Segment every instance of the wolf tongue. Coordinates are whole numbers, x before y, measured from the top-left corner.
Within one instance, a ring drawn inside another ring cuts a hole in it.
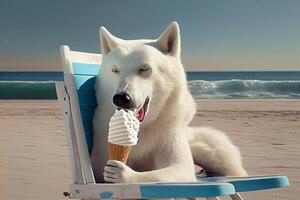
[[[145,111],[143,107],[138,111],[137,116],[136,116],[139,121],[143,121],[145,115]]]

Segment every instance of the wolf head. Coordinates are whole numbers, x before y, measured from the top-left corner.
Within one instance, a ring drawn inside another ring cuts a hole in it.
[[[103,58],[99,76],[99,85],[104,93],[106,101],[108,97],[113,107],[132,110],[138,119],[146,124],[154,120],[159,116],[168,100],[175,90],[179,90],[182,85],[187,85],[181,81],[186,81],[183,68],[181,64],[180,55],[180,33],[178,24],[173,21],[167,28],[156,40],[124,40],[114,36],[103,27],[100,28],[101,49]]]

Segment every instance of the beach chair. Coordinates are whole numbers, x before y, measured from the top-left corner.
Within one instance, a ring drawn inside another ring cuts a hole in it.
[[[70,162],[72,174],[72,183],[69,187],[69,191],[63,194],[72,198],[95,198],[108,199],[112,198],[129,199],[171,198],[217,197],[235,194],[237,192],[245,192],[268,189],[283,187],[287,187],[289,185],[287,176],[267,176],[233,177],[207,177],[203,175],[197,175],[198,182],[188,183],[115,183],[96,183],[95,180],[90,160],[90,154],[93,143],[93,138],[92,121],[94,110],[97,105],[94,90],[95,79],[101,64],[101,55],[97,54],[74,51],[71,51],[68,46],[61,46],[61,52],[64,74],[64,82],[57,82],[56,85],[57,96],[63,110],[65,128],[67,137]]]

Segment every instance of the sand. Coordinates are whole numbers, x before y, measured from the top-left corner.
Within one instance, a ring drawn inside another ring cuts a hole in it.
[[[289,188],[278,189],[274,190],[262,191],[254,193],[243,193],[245,200],[255,199],[266,200],[285,199],[287,200],[300,198],[300,158],[300,100],[254,100],[214,101],[206,101],[197,101],[197,112],[192,124],[195,125],[210,126],[215,127],[225,132],[240,149],[244,162],[244,166],[249,175],[270,174],[283,174],[288,176],[291,184]]]
[[[57,199],[64,199],[62,192],[67,191],[71,178],[62,115],[57,101],[5,101],[1,100],[0,105],[0,190],[1,199],[23,200],[42,199],[48,200]],[[244,200],[257,199],[263,200],[286,199],[298,199],[300,195],[299,189],[300,185],[300,122],[300,100],[218,100],[220,101],[197,100],[198,110],[192,125],[198,125],[213,126],[226,132],[235,144],[239,146],[244,159],[244,165],[249,174],[283,174],[288,175],[292,186],[288,188],[264,191],[253,193],[243,193]]]

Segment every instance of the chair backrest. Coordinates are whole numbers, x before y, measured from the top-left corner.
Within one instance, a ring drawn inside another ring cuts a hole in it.
[[[68,46],[61,46],[61,52],[63,64],[64,76],[64,82],[69,99],[70,105],[70,114],[74,131],[71,133],[72,137],[76,138],[78,151],[83,175],[86,183],[90,183],[94,182],[94,178],[90,161],[89,153],[91,152],[93,143],[93,134],[92,121],[95,109],[97,105],[95,94],[95,81],[99,71],[102,58],[100,54],[71,51]]]
[[[74,63],[76,62],[72,63],[73,70],[73,74],[76,86],[78,99],[79,100],[79,104],[84,130],[85,135],[87,142],[89,153],[91,153],[93,142],[93,134],[92,121],[94,114],[95,109],[97,105],[95,94],[95,88],[94,90],[96,77],[97,76],[100,65],[99,64],[79,63]]]
[[[71,61],[70,69],[64,69],[64,72],[72,74],[75,82],[79,104],[80,111],[86,139],[89,151],[91,153],[93,142],[93,134],[92,121],[95,109],[97,105],[95,94],[95,83],[96,77],[99,72],[101,61],[101,55],[99,54],[81,52],[73,51],[69,51],[70,55]],[[64,46],[63,46],[63,48],[69,48]]]

